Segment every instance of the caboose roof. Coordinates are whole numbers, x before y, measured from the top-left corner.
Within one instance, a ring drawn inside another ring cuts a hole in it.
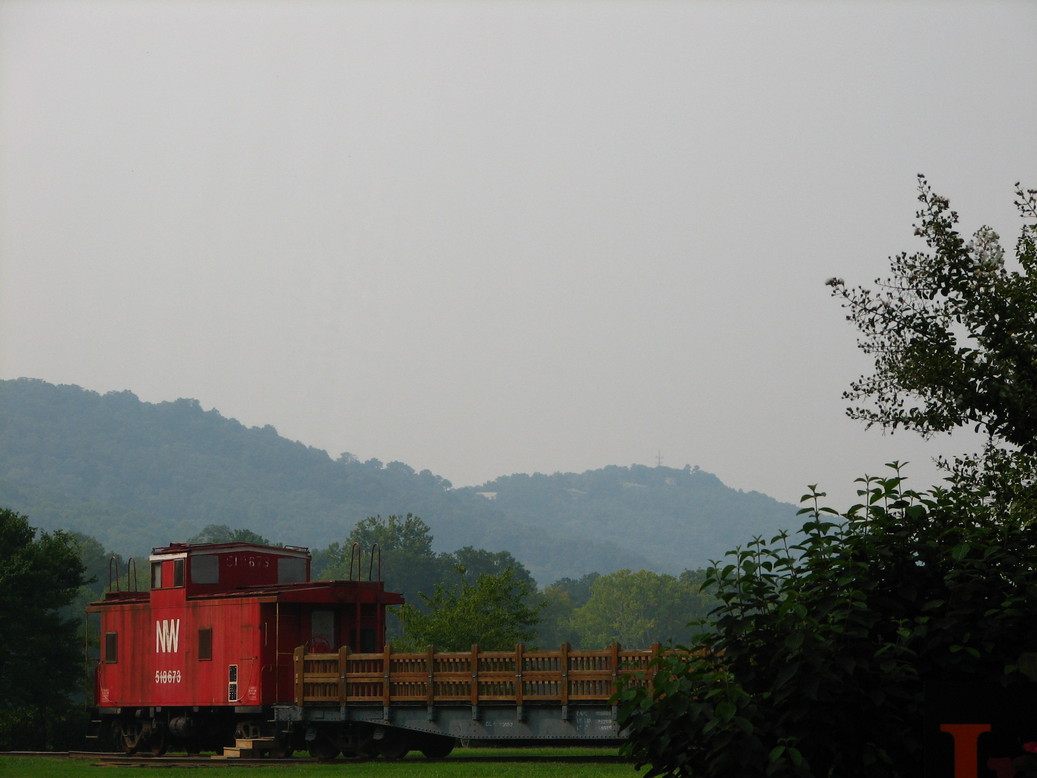
[[[343,580],[246,586],[226,590],[188,595],[186,601],[197,601],[235,599],[254,599],[260,602],[330,603],[355,602],[368,603],[376,601],[388,605],[401,604],[405,601],[401,594],[384,590],[384,583],[378,582],[344,581]],[[107,606],[136,602],[145,603],[150,595],[148,591],[130,592],[107,592],[103,601],[90,603],[87,607],[87,612],[96,612]]]
[[[212,543],[197,544],[177,542],[172,542],[166,546],[152,548],[151,559],[178,557],[206,553],[230,553],[242,551],[276,554],[280,556],[299,558],[308,558],[310,554],[308,548],[299,546],[272,546],[254,543],[242,542]]]
[[[335,602],[372,602],[377,600],[386,604],[401,604],[404,600],[401,594],[384,590],[384,584],[380,582],[336,581],[314,581],[302,583],[253,586],[216,593],[201,594],[188,598],[192,600],[235,598],[256,598],[261,602],[297,602],[302,603]]]

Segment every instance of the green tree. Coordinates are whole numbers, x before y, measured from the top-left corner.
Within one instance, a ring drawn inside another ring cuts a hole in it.
[[[267,538],[249,529],[243,528],[234,529],[226,525],[220,525],[210,524],[198,533],[189,538],[187,542],[192,543],[251,543],[270,546],[274,544]]]
[[[100,542],[91,536],[78,532],[68,532],[69,537],[75,542],[83,566],[84,584],[83,589],[78,599],[84,602],[90,602],[85,597],[95,599],[103,593],[109,584],[109,572],[114,577],[117,570],[121,574],[125,569],[126,565],[125,561],[121,556],[106,550]],[[114,556],[115,563],[110,562]],[[76,612],[81,613],[81,609]]]
[[[577,608],[581,607],[590,599],[592,583],[600,577],[600,573],[592,572],[575,579],[567,577],[558,580],[544,590],[543,597],[545,603],[538,629],[538,641],[541,646],[552,647],[566,643],[580,648],[580,637],[573,624],[573,616]]]
[[[874,358],[874,373],[855,380],[845,397],[860,404],[847,410],[852,417],[893,430],[902,427],[928,435],[970,425],[1029,454],[1037,454],[1037,300],[1037,224],[1024,223],[1016,243],[1014,268],[1007,265],[998,234],[984,226],[969,240],[957,230],[958,217],[946,198],[934,194],[924,178],[920,176],[916,232],[930,250],[891,257],[891,277],[875,281],[875,288],[849,287],[838,277],[828,281],[860,332],[859,347]],[[1016,206],[1024,220],[1037,219],[1037,190],[1024,190],[1017,185]]]
[[[557,588],[564,591],[575,607],[579,607],[585,604],[591,597],[593,583],[602,575],[598,572],[590,572],[578,578],[564,577],[556,581],[550,588]]]
[[[422,610],[410,604],[402,606],[397,613],[404,630],[403,638],[396,643],[403,650],[419,650],[431,645],[441,650],[466,650],[477,643],[484,650],[505,650],[533,639],[541,603],[530,603],[534,590],[529,582],[516,576],[514,567],[497,574],[482,574],[474,582],[467,579],[464,568],[459,566],[455,569],[458,580],[452,585],[441,583],[436,585],[432,594],[420,595],[426,607]]]
[[[571,595],[562,587],[555,584],[546,588],[543,593],[543,601],[544,605],[537,631],[537,641],[540,646],[547,648],[554,648],[565,643],[579,647],[578,636],[572,624],[572,616],[575,609]]]
[[[988,435],[984,452],[943,461],[944,468],[954,471],[958,488],[967,488],[979,499],[1017,509],[1024,503],[1037,516],[1037,303],[1037,191],[1017,187],[1015,204],[1024,222],[1016,242],[1014,262],[1009,263],[997,233],[983,226],[968,240],[957,230],[958,217],[946,199],[933,193],[924,178],[920,177],[916,234],[923,238],[930,251],[892,257],[890,278],[876,280],[875,289],[847,287],[840,278],[828,281],[860,332],[859,348],[874,358],[874,374],[857,378],[844,397],[860,404],[847,408],[849,416],[889,429],[906,428],[927,435],[969,426]]]
[[[690,574],[680,578],[645,570],[635,571],[622,570],[596,578],[592,584],[589,601],[572,612],[571,623],[577,636],[576,645],[581,648],[601,648],[614,642],[633,647],[645,647],[657,642],[677,641],[686,643],[691,637],[689,623],[700,620],[717,604],[715,598],[701,592],[701,579]]]
[[[67,617],[62,611],[75,597],[84,580],[84,569],[76,540],[65,532],[41,533],[29,525],[27,517],[7,509],[0,509],[0,750],[44,748],[67,745],[71,720],[74,716],[68,698],[77,688],[81,678],[82,654],[77,635],[79,620]]]
[[[433,538],[430,527],[420,518],[409,513],[404,516],[392,515],[387,518],[372,516],[359,521],[343,544],[333,543],[321,555],[326,561],[322,577],[346,579],[351,575],[366,578],[373,565],[376,578],[379,568],[388,588],[408,596],[415,596],[422,591],[431,591],[437,581],[442,579],[444,568],[432,548]],[[353,556],[354,544],[362,554],[358,557]]]
[[[466,546],[444,556],[444,561],[448,562],[451,568],[463,570],[461,575],[464,581],[473,582],[484,575],[498,575],[511,569],[516,580],[525,582],[534,591],[536,587],[535,582],[528,570],[508,551],[493,552]]]
[[[385,520],[380,516],[368,517],[357,523],[347,539],[349,543],[359,543],[362,547],[371,548],[377,544],[384,551],[402,552],[416,556],[433,556],[432,546],[433,540],[430,528],[421,518],[408,512],[405,516],[391,515]]]

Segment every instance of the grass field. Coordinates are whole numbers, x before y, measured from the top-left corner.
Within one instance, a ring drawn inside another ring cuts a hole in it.
[[[430,762],[419,755],[396,762],[380,761],[358,762],[343,760],[325,764],[303,763],[292,765],[279,764],[266,766],[236,765],[214,761],[211,766],[99,767],[94,759],[85,758],[33,757],[0,756],[0,775],[13,778],[139,778],[205,778],[216,775],[215,771],[229,771],[230,778],[254,775],[270,778],[391,778],[520,778],[526,776],[541,778],[635,778],[639,773],[631,764],[617,763],[558,761],[517,762],[489,760],[495,757],[535,755],[544,758],[555,756],[569,760],[581,756],[615,755],[615,750],[571,749],[457,749],[448,759]]]

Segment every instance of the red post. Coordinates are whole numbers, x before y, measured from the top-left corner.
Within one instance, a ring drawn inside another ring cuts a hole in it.
[[[954,778],[978,778],[978,740],[980,735],[991,730],[991,725],[985,724],[944,724],[939,727],[942,732],[947,732],[952,736],[954,744]]]

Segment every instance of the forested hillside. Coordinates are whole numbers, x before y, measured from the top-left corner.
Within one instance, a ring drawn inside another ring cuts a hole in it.
[[[421,516],[431,527],[437,549],[448,552],[466,546],[511,551],[542,583],[585,573],[644,568],[674,573],[700,566],[753,536],[795,525],[794,508],[759,494],[733,491],[703,470],[615,466],[581,474],[507,475],[481,487],[454,489],[443,477],[396,462],[362,461],[347,453],[333,459],[327,452],[284,439],[272,427],[250,428],[187,399],[155,404],[142,402],[129,391],[104,394],[30,379],[0,381],[0,504],[28,515],[36,527],[81,531],[128,556],[170,541],[186,539],[212,523],[248,529],[279,542],[319,547],[343,540],[359,520],[368,516],[411,513]]]
[[[758,492],[741,492],[725,486],[716,476],[690,465],[680,469],[634,465],[627,467],[611,466],[578,474],[566,473],[503,476],[476,489],[492,498],[496,507],[515,524],[566,535],[593,528],[595,539],[614,543],[651,559],[656,569],[673,573],[688,568],[699,568],[720,557],[725,551],[762,534],[769,540],[777,527],[794,528],[795,509]]]

